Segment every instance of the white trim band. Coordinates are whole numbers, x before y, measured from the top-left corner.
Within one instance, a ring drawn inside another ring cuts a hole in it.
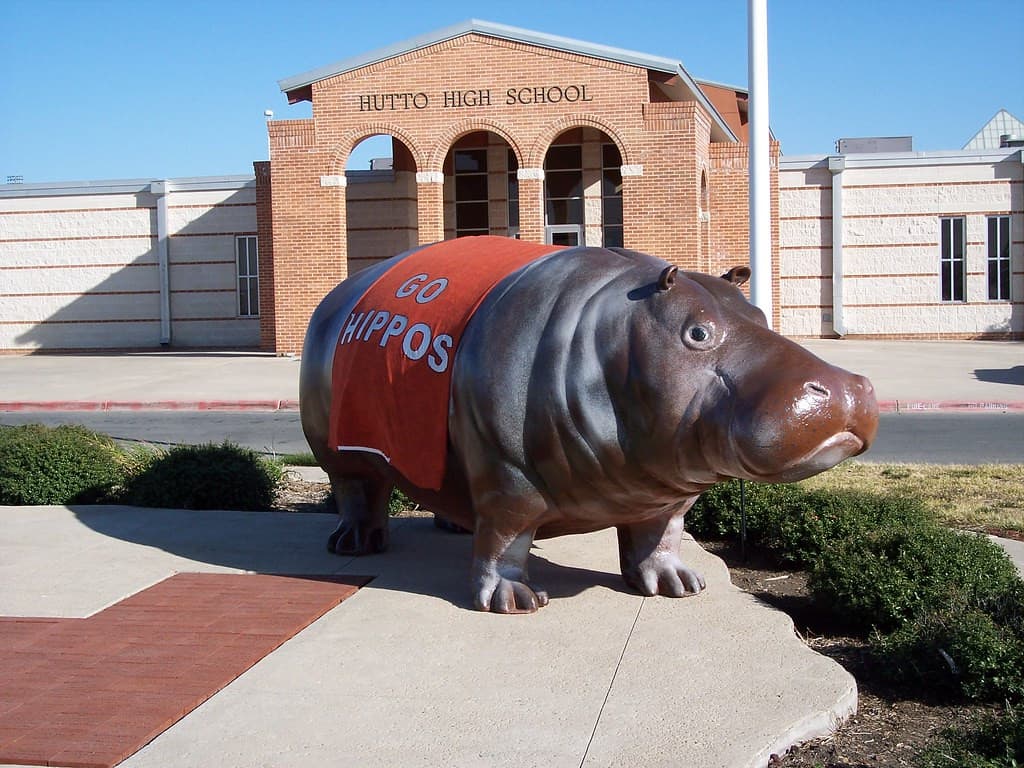
[[[543,168],[519,168],[517,171],[517,180],[534,180],[543,181],[545,177]]]
[[[363,446],[345,446],[337,446],[336,450],[339,452],[364,452],[378,455],[390,464],[392,459],[379,449]]]
[[[347,187],[347,178],[343,175],[324,175],[320,177],[320,183],[321,187]]]
[[[631,165],[621,165],[620,172],[622,176],[643,176],[643,164],[633,164]]]
[[[416,184],[431,183],[435,183],[444,184],[444,174],[440,171],[418,171],[416,174]]]

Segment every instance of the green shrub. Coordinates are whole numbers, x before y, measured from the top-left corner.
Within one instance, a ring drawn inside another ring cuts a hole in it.
[[[416,504],[410,499],[398,488],[394,488],[389,499],[388,510],[391,516],[399,514],[407,510],[415,509]]]
[[[263,458],[256,452],[225,441],[220,445],[178,446],[152,460],[142,471],[129,481],[121,499],[126,503],[142,506],[193,509],[259,510],[271,507],[282,473],[281,465]]]
[[[913,524],[930,519],[930,515],[919,501],[856,491],[808,490],[796,485],[746,483],[745,490],[748,542],[767,550],[783,565],[807,567],[814,564],[827,547],[845,538],[873,530],[892,523]],[[715,487],[704,493],[686,515],[686,529],[699,538],[719,539],[738,536],[740,531],[740,481],[733,481]]]
[[[946,730],[940,742],[925,750],[916,760],[917,768],[1019,768],[1024,765],[1024,715],[1019,708],[1007,710],[1003,715],[989,715],[981,718],[970,727]]]
[[[53,428],[36,424],[24,426],[0,428],[0,505],[23,505],[93,503],[108,499],[123,482],[132,462],[129,456],[122,452],[111,439],[80,426],[61,426]]]
[[[876,658],[896,680],[908,683],[924,683],[933,691],[954,693],[972,700],[1024,703],[1024,582],[1018,581],[1003,591],[984,596],[972,604],[960,596],[940,608],[929,610],[909,621],[889,636],[875,635],[871,648]]]
[[[850,627],[863,633],[876,629],[882,632],[895,630],[911,619],[928,611],[938,611],[957,601],[966,607],[980,606],[1011,588],[1017,581],[1016,569],[1003,550],[984,537],[956,532],[925,520],[887,525],[879,530],[862,532],[827,547],[811,571],[809,586],[816,601]]]
[[[741,528],[741,484],[737,479],[729,482],[716,485],[703,493],[686,515],[686,530],[698,538],[717,540],[739,536]],[[795,504],[805,493],[798,485],[766,484],[747,482],[744,487],[748,540],[753,544],[760,543],[773,510]]]

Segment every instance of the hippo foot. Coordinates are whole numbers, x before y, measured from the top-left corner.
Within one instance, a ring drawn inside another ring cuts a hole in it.
[[[683,597],[695,595],[706,587],[705,579],[699,572],[688,567],[674,554],[654,559],[646,560],[636,567],[623,571],[623,578],[629,586],[646,596],[662,595],[673,597]]]
[[[475,589],[474,603],[477,610],[506,614],[532,613],[549,603],[549,599],[546,591],[535,586],[531,586],[523,582],[498,576],[493,580],[489,579]]]
[[[328,550],[333,553],[346,556],[356,556],[386,552],[388,547],[389,533],[387,528],[373,527],[364,522],[342,520],[335,531],[330,536],[328,542]]]

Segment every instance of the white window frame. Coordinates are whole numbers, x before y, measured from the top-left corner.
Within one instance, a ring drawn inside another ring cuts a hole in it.
[[[256,235],[237,235],[235,239],[236,295],[236,305],[238,317],[247,318],[254,318],[259,317],[259,274],[258,239]],[[243,297],[248,308],[248,312],[243,312]],[[245,251],[244,265],[242,257],[243,243]]]
[[[1006,214],[999,214],[986,217],[986,296],[989,301],[1003,302],[1012,300],[1012,221],[1010,216]],[[993,269],[997,270],[997,292],[1001,294],[996,297],[990,296],[991,274]],[[998,276],[1002,271],[1000,267],[1005,261],[1008,278],[1004,285]],[[994,244],[989,235],[992,221],[995,221],[996,240]],[[1000,236],[1001,224],[1006,221],[1006,233],[1005,244]],[[1005,245],[1005,257],[999,255]]]
[[[943,303],[954,304],[967,303],[967,216],[945,216],[940,218],[940,243],[939,286],[940,298]],[[956,255],[956,221],[961,222],[962,239],[959,259]],[[945,252],[943,245],[943,234],[947,226],[949,227],[949,253]],[[950,290],[948,297],[943,295],[943,281],[948,270]],[[957,281],[955,265],[959,262],[961,266],[960,280]]]

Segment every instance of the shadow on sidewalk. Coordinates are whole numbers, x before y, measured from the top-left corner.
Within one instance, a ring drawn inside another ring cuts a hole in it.
[[[119,540],[165,552],[182,559],[174,566],[181,571],[190,570],[188,561],[264,574],[309,575],[361,574],[374,577],[371,589],[386,589],[440,598],[460,608],[472,609],[469,584],[472,538],[436,529],[430,519],[392,519],[390,548],[386,553],[355,558],[335,555],[326,550],[326,541],[337,519],[332,514],[221,511],[188,511],[108,505],[70,507],[79,521],[93,531]],[[546,589],[552,599],[572,597],[595,587],[633,595],[619,574],[553,563],[545,557],[542,541],[530,557],[531,578]]]
[[[978,381],[990,383],[1019,385],[1024,386],[1024,365],[1019,365],[1011,368],[1003,369],[975,369],[974,374]]]

